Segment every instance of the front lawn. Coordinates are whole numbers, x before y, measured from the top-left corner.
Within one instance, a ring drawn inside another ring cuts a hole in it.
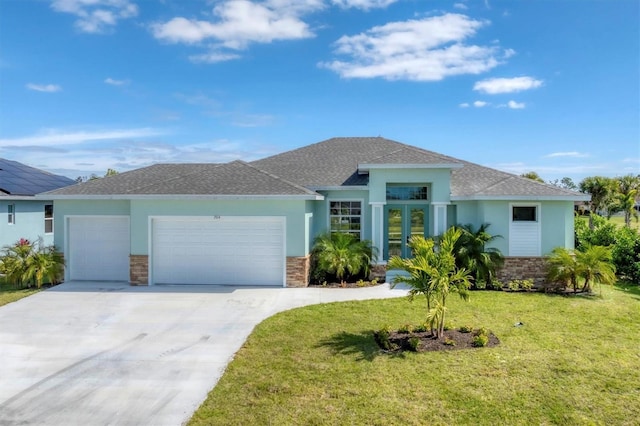
[[[24,289],[17,289],[13,286],[9,285],[5,283],[2,277],[0,277],[0,306],[2,306],[20,299],[31,295],[40,291],[41,289],[32,288]]]
[[[192,425],[314,425],[337,424],[362,425],[402,424],[413,425],[436,424],[635,424],[640,416],[640,294],[638,287],[621,286],[602,288],[602,297],[564,296],[527,293],[473,292],[469,303],[450,297],[448,316],[454,325],[486,326],[502,341],[498,347],[440,352],[383,354],[374,343],[373,331],[387,325],[397,328],[406,323],[418,324],[424,321],[424,297],[409,303],[405,298],[375,301],[324,304],[288,311],[267,319],[256,328],[207,399],[190,420]]]

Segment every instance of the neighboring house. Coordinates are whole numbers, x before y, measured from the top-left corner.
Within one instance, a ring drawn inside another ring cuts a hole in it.
[[[574,240],[574,202],[589,198],[584,195],[380,137],[363,138],[335,138],[249,163],[239,161],[223,164],[160,164],[61,189],[40,196],[55,201],[56,244],[66,253],[66,280],[128,280],[133,284],[214,284],[303,286],[307,284],[310,251],[315,236],[324,231],[347,232],[372,241],[379,250],[379,263],[384,265],[390,255],[410,256],[405,242],[413,235],[435,236],[455,224],[491,224],[490,233],[504,236],[494,244],[509,258],[507,270],[540,264],[541,257],[557,246],[572,248]]]
[[[17,162],[0,158],[0,247],[11,245],[23,238],[33,241],[41,240],[43,244],[50,245],[54,243],[53,233],[54,227],[54,218],[53,201],[45,199],[36,199],[35,194],[75,184],[75,181],[66,177],[52,174]]]

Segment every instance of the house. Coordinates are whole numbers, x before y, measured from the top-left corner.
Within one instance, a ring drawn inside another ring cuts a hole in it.
[[[494,243],[508,258],[505,270],[525,275],[540,270],[541,258],[557,246],[573,248],[574,202],[588,199],[584,195],[380,137],[332,138],[331,139],[249,163],[238,161],[222,164],[160,164],[61,189],[41,195],[55,202],[55,243],[65,251],[67,280],[127,280],[133,285],[174,284],[210,284],[307,286],[310,252],[315,236],[324,231],[347,232],[371,241],[379,250],[379,262],[382,266],[391,255],[410,256],[405,242],[413,235],[435,236],[454,224],[491,224],[490,232],[504,236]]]
[[[0,158],[0,214],[6,214],[6,216],[0,216],[0,247],[11,245],[23,238],[33,241],[40,240],[43,245],[53,245],[54,217],[53,201],[49,199],[35,198],[36,194],[75,184],[75,181],[66,177],[52,174],[11,160]]]

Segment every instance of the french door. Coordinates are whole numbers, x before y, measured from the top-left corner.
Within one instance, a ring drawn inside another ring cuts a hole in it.
[[[412,236],[427,236],[428,222],[428,206],[424,205],[408,204],[391,204],[385,206],[385,214],[384,229],[385,227],[384,255],[385,261],[394,256],[399,256],[404,258],[411,257],[411,251],[407,244]]]

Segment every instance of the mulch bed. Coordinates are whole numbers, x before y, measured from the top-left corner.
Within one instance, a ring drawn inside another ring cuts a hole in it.
[[[470,332],[462,332],[458,330],[445,330],[443,338],[437,339],[427,332],[400,333],[396,331],[392,331],[389,336],[390,343],[394,345],[394,349],[383,349],[389,352],[413,351],[409,343],[409,339],[413,337],[417,337],[421,340],[416,350],[417,352],[438,351],[443,351],[467,349],[477,349],[473,344],[474,333]],[[494,334],[489,332],[488,335],[489,338],[488,343],[485,347],[494,347],[499,345],[500,341]],[[455,342],[455,345],[448,345],[444,343],[447,339]],[[376,335],[376,343],[380,344]]]

